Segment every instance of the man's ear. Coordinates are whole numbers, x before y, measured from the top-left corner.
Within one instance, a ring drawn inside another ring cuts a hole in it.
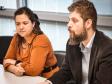
[[[92,21],[93,20],[89,19],[85,22],[85,28],[86,26],[87,30],[91,28],[92,26]]]

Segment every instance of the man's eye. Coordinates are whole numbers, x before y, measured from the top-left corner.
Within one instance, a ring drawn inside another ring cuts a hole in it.
[[[74,19],[73,20],[74,23],[78,22],[78,20]]]

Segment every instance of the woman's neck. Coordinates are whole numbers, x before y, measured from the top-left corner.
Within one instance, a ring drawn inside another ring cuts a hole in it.
[[[31,38],[33,34],[32,32],[31,34],[25,37],[24,38],[26,43],[28,43]]]

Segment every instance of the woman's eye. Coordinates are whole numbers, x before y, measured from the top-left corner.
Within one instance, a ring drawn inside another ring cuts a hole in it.
[[[17,27],[19,24],[20,23],[16,23]]]
[[[27,25],[28,23],[29,22],[24,22],[24,25]]]

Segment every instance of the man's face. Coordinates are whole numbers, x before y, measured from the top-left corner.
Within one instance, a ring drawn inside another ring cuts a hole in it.
[[[86,39],[87,37],[87,32],[85,26],[85,25],[82,18],[81,18],[80,14],[75,11],[73,12],[71,12],[69,16],[68,29],[68,30],[70,34],[70,40],[72,40],[72,42],[78,43]]]

